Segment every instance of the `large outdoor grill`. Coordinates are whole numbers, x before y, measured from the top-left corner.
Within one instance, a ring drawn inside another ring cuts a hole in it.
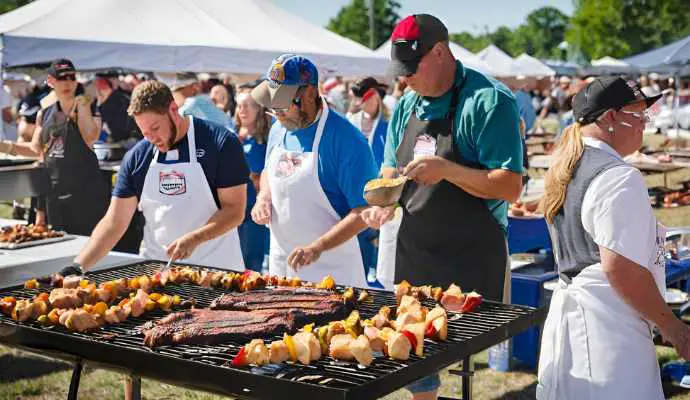
[[[0,341],[9,345],[51,355],[62,355],[77,362],[70,387],[70,396],[76,397],[82,361],[96,362],[105,366],[179,385],[242,398],[357,399],[374,399],[394,391],[409,383],[463,360],[463,371],[456,371],[463,379],[463,400],[471,397],[470,379],[472,374],[470,356],[507,339],[542,321],[546,311],[527,307],[484,301],[477,311],[467,314],[449,314],[448,341],[436,343],[426,339],[423,358],[412,355],[408,361],[396,361],[379,356],[368,368],[323,357],[307,366],[286,363],[258,368],[236,368],[231,366],[231,360],[245,343],[229,342],[219,345],[185,345],[163,346],[152,349],[144,345],[140,326],[147,321],[168,315],[159,309],[137,318],[131,318],[121,324],[105,326],[102,330],[91,333],[72,333],[61,327],[43,327],[36,323],[20,323],[0,314]],[[165,265],[158,261],[148,261],[91,273],[89,279],[98,282],[153,273]],[[199,307],[207,307],[214,298],[227,291],[219,288],[205,288],[186,283],[181,285],[169,285],[155,291],[180,295],[182,299],[195,298]],[[395,306],[394,293],[367,289],[373,299],[357,306],[363,318],[370,318],[384,305]],[[16,286],[0,289],[0,297],[11,296],[30,299],[40,291]]]

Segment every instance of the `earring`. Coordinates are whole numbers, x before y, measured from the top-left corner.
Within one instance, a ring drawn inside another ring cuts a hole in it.
[[[614,128],[611,126],[608,127],[608,132],[611,133],[615,132],[614,131]]]

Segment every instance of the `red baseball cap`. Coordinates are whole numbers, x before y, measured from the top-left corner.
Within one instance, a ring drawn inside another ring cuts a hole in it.
[[[437,18],[428,14],[415,14],[405,18],[398,23],[391,34],[391,62],[388,69],[388,73],[392,76],[408,76],[412,75],[416,72],[418,64],[424,55],[430,51],[436,43],[449,40],[448,31],[445,25]]]

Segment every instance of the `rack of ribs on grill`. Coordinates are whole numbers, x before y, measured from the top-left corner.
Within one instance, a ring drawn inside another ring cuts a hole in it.
[[[276,335],[286,332],[294,332],[297,327],[295,320],[296,313],[286,310],[265,310],[248,312],[242,311],[227,311],[203,309],[194,309],[172,314],[156,322],[152,321],[143,325],[144,340],[145,344],[152,347],[171,344],[215,344],[229,341],[242,340],[271,335]]]
[[[352,304],[344,301],[341,295],[333,291],[305,288],[283,288],[271,290],[261,290],[248,292],[224,294],[213,300],[210,305],[210,309],[219,310],[254,311],[273,310],[286,310],[298,311],[297,322],[301,324],[313,322],[319,324],[330,321],[344,318],[351,310]]]
[[[283,288],[271,290],[259,290],[248,292],[224,294],[212,301],[210,309],[198,309],[172,314],[155,323],[151,322],[143,325],[144,343],[152,347],[169,344],[212,344],[238,340],[245,340],[296,331],[297,327],[310,323],[323,323],[344,318],[350,311],[352,305],[344,301],[341,295],[334,291],[302,288]]]

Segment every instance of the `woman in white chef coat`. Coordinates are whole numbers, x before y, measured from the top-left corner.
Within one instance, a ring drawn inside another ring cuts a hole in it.
[[[650,207],[645,183],[639,171],[623,161],[623,157],[639,149],[647,116],[646,111],[659,97],[648,98],[638,89],[620,78],[607,77],[595,80],[573,98],[575,123],[566,130],[558,146],[556,160],[546,176],[546,190],[543,206],[555,240],[560,286],[554,293],[543,333],[538,376],[537,399],[626,399],[664,399],[651,329],[655,324],[666,339],[675,346],[681,357],[690,358],[690,329],[675,317],[661,295],[665,290],[665,230],[656,220]]]

